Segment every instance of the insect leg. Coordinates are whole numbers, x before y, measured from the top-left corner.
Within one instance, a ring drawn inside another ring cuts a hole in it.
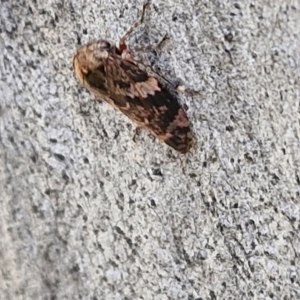
[[[198,90],[194,90],[188,87],[181,83],[182,84],[176,84],[175,89],[179,92],[183,93],[189,96],[194,96],[202,94],[200,93],[202,92]]]
[[[157,50],[161,49],[164,45],[166,41],[170,39],[167,33],[164,36],[157,44],[153,45],[142,46],[138,47],[134,47],[130,49],[131,52],[135,52],[146,51]]]
[[[133,24],[130,28],[120,40],[119,43],[119,50],[122,52],[127,49],[126,41],[129,37],[134,31],[134,30],[144,22],[144,18],[146,9],[150,7],[150,3],[148,0],[143,6],[141,18]]]

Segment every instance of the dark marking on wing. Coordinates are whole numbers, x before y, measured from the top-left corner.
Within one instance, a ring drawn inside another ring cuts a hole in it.
[[[130,87],[130,83],[119,80],[116,80],[115,82],[118,87],[122,89],[126,89]]]
[[[98,89],[99,91],[100,92],[106,95],[108,94],[108,91],[106,83],[106,79],[102,72],[99,70],[95,70],[97,71],[90,72],[87,74],[85,79],[88,84],[89,85],[94,88]]]
[[[134,63],[126,61],[122,61],[120,65],[120,68],[124,70],[126,73],[129,79],[135,82],[143,82],[147,81],[149,77],[148,74],[138,68]]]

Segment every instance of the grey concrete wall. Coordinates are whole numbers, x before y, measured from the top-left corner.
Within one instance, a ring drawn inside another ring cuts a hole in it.
[[[0,212],[0,299],[230,299],[299,299],[300,211],[300,140],[299,110],[300,90],[300,4],[298,0],[210,1],[154,0],[152,10],[148,12],[145,23],[130,40],[132,45],[157,42],[166,31],[172,39],[163,51],[144,55],[169,79],[179,78],[192,88],[201,91],[201,95],[193,97],[182,95],[180,101],[186,105],[198,145],[186,156],[179,155],[144,132],[134,143],[133,139],[135,124],[103,102],[95,103],[91,95],[79,86],[72,71],[72,56],[80,44],[102,37],[116,42],[139,15],[143,1],[71,1],[12,0],[1,2],[0,59],[0,177],[1,183]]]

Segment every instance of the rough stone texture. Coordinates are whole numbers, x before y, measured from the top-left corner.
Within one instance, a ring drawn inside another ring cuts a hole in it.
[[[72,57],[78,45],[102,37],[116,41],[138,17],[143,1],[12,0],[1,1],[0,12],[0,155],[1,203],[0,226],[0,299],[190,299],[300,299],[300,123],[300,0],[253,1],[205,0],[195,1],[170,0],[152,1],[154,7],[147,14],[145,24],[131,38],[131,44],[156,43],[167,31],[172,39],[162,52],[144,54],[166,77],[180,79],[193,89],[201,90],[201,95],[192,97],[182,95],[181,101],[187,105],[198,145],[188,156],[182,157],[144,132],[136,143],[132,140],[135,126],[124,116],[103,102],[95,103],[91,95],[79,86],[73,75]]]

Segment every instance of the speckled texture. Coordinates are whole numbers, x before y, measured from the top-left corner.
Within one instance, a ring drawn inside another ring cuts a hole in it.
[[[156,299],[300,299],[300,293],[300,123],[300,5],[298,0],[219,1],[215,0],[187,1],[178,0],[152,1],[154,7],[147,15],[145,23],[130,40],[131,44],[156,43],[167,31],[172,39],[163,51],[144,56],[171,79],[180,79],[192,88],[201,91],[201,96],[181,96],[181,103],[186,104],[198,145],[187,157],[177,154],[145,132],[133,142],[134,126],[127,118],[103,102],[98,104],[77,82],[72,71],[72,57],[78,45],[100,37],[116,41],[139,15],[142,1],[21,1],[1,1],[0,12],[0,176],[1,180],[0,249],[0,299]]]

